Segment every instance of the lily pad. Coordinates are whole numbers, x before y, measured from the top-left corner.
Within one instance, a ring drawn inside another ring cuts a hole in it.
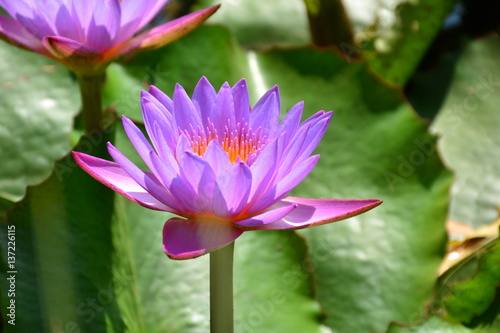
[[[391,27],[389,27],[380,32],[374,41],[375,52],[367,54],[370,60],[370,64],[374,71],[390,82],[395,84],[404,85],[414,72],[429,46],[433,41],[440,29],[446,16],[450,13],[456,0],[449,0],[436,2],[432,0],[424,0],[416,2],[410,1],[400,4],[395,11],[396,17]]]
[[[275,45],[288,45],[307,44],[310,40],[306,8],[303,0],[275,0],[271,1],[261,0],[202,0],[198,2],[198,7],[202,8],[221,3],[221,9],[206,22],[213,24],[221,24],[227,26],[245,48],[256,49],[261,49]]]
[[[41,182],[49,176],[54,166],[54,162],[67,154],[71,148],[69,137],[72,128],[73,118],[78,111],[80,103],[77,83],[72,79],[68,70],[43,56],[22,50],[2,42],[0,46],[0,70],[2,74],[0,81],[0,120],[0,159],[2,163],[0,170],[0,198],[12,201],[18,201],[24,196],[27,186],[36,184]]]
[[[13,324],[6,324],[5,332],[67,332],[80,330],[84,332],[105,332],[122,331],[125,327],[117,306],[116,295],[118,291],[123,291],[128,279],[114,273],[112,269],[113,248],[111,232],[114,192],[94,181],[69,156],[56,163],[54,173],[42,184],[28,188],[26,197],[9,212],[7,224],[1,226],[3,238],[8,234],[8,230],[14,230],[15,236],[14,263],[2,256],[1,269],[14,277],[14,294],[2,293],[2,304],[10,304],[14,299],[15,305],[15,316]],[[104,157],[107,153],[102,150],[105,137],[97,146],[95,138],[82,140],[77,149]],[[8,290],[13,286],[3,277],[0,282],[1,290]],[[2,239],[2,252],[7,253],[9,243]]]
[[[485,324],[485,321],[490,321],[499,314],[498,301],[499,294],[498,287],[500,284],[500,244],[497,237],[496,238],[452,268],[442,277],[439,288],[439,293],[434,305],[438,313],[449,320],[475,326],[479,324]]]
[[[452,199],[449,218],[467,223],[477,228],[496,219],[500,205],[500,138],[497,131],[500,126],[500,115],[498,111],[498,106],[500,102],[500,70],[498,64],[498,55],[500,51],[500,40],[498,36],[493,35],[485,39],[469,42],[461,55],[456,67],[454,79],[440,112],[432,126],[432,131],[440,136],[439,147],[445,162],[455,173],[456,179],[452,189]]]

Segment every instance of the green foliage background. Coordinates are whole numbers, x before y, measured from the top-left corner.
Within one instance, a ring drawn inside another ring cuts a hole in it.
[[[350,32],[353,41],[339,41],[328,47],[312,46],[304,1],[223,0],[221,10],[201,28],[164,48],[128,58],[109,66],[103,88],[105,107],[141,122],[139,93],[152,83],[170,95],[178,82],[190,93],[201,76],[206,75],[215,87],[247,77],[253,100],[277,83],[280,88],[283,113],[300,100],[305,100],[305,117],[319,110],[335,110],[332,122],[317,152],[322,156],[315,170],[291,194],[319,198],[377,198],[385,201],[377,209],[346,221],[297,232],[258,231],[245,233],[237,242],[235,257],[235,332],[498,332],[500,328],[498,287],[500,283],[499,245],[496,238],[438,279],[438,268],[445,253],[447,239],[445,224],[447,217],[478,227],[495,221],[500,199],[500,115],[497,110],[500,103],[500,39],[496,33],[474,38],[460,36],[457,48],[436,53],[433,65],[423,71],[421,63],[436,44],[443,21],[453,9],[455,1],[370,1],[345,3],[348,22],[328,21],[331,29]],[[141,163],[118,122],[92,138],[80,139],[78,85],[71,74],[62,65],[3,43],[0,47],[0,211],[2,254],[0,288],[5,332],[209,332],[208,257],[185,261],[171,261],[162,253],[161,229],[169,214],[145,209],[113,193],[78,168],[67,153],[74,149],[109,159],[102,145],[110,139],[135,162]],[[9,287],[7,258],[9,226],[15,226],[16,278],[15,290],[16,326],[8,324]],[[194,3],[197,9],[217,2],[205,0]]]

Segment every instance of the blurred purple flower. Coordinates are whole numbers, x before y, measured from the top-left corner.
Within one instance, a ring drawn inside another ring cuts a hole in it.
[[[201,24],[217,10],[218,6],[210,7],[179,18],[133,36],[151,21],[168,0],[4,0],[0,0],[0,5],[11,17],[0,15],[0,38],[19,47],[39,53],[59,61],[77,73],[90,75],[103,70],[114,58],[130,52],[160,47],[188,33]]]
[[[181,216],[167,220],[163,230],[164,250],[169,257],[176,259],[186,259],[199,256],[222,247],[238,238],[246,230],[298,229],[333,222],[365,212],[381,204],[379,200],[312,199],[286,196],[288,192],[301,182],[315,166],[320,155],[310,156],[320,141],[328,126],[332,112],[320,111],[300,124],[303,102],[296,104],[280,122],[280,99],[277,85],[270,90],[251,108],[245,79],[231,87],[226,82],[217,93],[206,78],[202,78],[197,85],[191,100],[180,85],[176,86],[172,100],[154,86],[142,94],[143,119],[152,145],[129,118],[123,117],[123,126],[134,147],[151,171],[142,171],[109,142],[108,151],[117,163],[74,152],[73,156],[79,165],[96,179],[131,200],[147,208],[169,212]]]

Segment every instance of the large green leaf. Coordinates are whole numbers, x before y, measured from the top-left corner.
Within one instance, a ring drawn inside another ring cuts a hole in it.
[[[453,186],[450,218],[468,223],[476,227],[491,222],[497,218],[497,209],[500,205],[500,136],[497,131],[500,126],[500,70],[498,64],[498,55],[500,51],[500,38],[494,35],[486,39],[470,42],[461,55],[456,68],[455,77],[440,112],[432,126],[433,131],[441,137],[439,144],[445,163],[455,172],[456,180]]]
[[[406,326],[399,324],[392,323],[387,333],[495,333],[499,331],[500,327],[500,321],[498,321],[490,326],[490,325],[479,327],[474,329],[470,329],[455,323],[449,322],[441,319],[435,316],[432,316],[427,320],[414,325]]]
[[[386,87],[369,74],[364,64],[347,64],[333,52],[304,50],[275,52],[260,55],[259,64],[267,82],[279,83],[285,108],[289,108],[299,95],[305,100],[308,115],[319,109],[336,109],[331,125],[317,151],[323,156],[312,174],[294,191],[295,195],[314,197],[364,198],[375,197],[385,201],[382,206],[362,216],[341,223],[311,229],[303,232],[311,243],[311,259],[315,267],[318,298],[328,314],[326,322],[332,328],[342,332],[382,331],[392,319],[406,322],[418,319],[425,311],[423,305],[431,299],[436,270],[442,255],[445,240],[444,223],[446,214],[447,194],[450,177],[444,170],[435,151],[434,139],[426,133],[426,124],[420,121],[402,99],[399,91]],[[351,313],[362,314],[353,321]]]
[[[369,54],[371,68],[385,79],[393,83],[404,85],[411,76],[430,45],[439,31],[445,18],[451,11],[456,0],[449,0],[436,2],[432,0],[425,0],[416,2],[410,1],[401,4],[397,7],[395,20],[392,26],[383,30],[374,42],[376,52]]]
[[[2,75],[0,79],[0,159],[2,163],[0,169],[0,197],[12,201],[18,201],[24,196],[27,186],[39,183],[49,176],[56,160],[63,157],[71,148],[69,137],[74,117],[79,108],[79,97],[77,84],[71,77],[65,68],[42,56],[34,53],[30,53],[1,42],[0,47],[0,71]]]
[[[498,238],[496,238],[486,244],[477,251],[449,270],[440,278],[439,293],[434,305],[434,310],[441,315],[450,320],[463,323],[474,326],[491,322],[499,313],[500,297],[499,299],[500,274],[500,243]]]
[[[8,230],[15,229],[15,264],[7,266],[6,258],[2,257],[2,272],[15,271],[15,296],[2,292],[2,304],[10,304],[11,300],[15,301],[15,325],[6,324],[6,332],[95,332],[123,332],[124,326],[117,305],[116,294],[127,280],[119,281],[117,275],[112,273],[112,260],[113,252],[111,232],[114,193],[94,180],[76,165],[70,156],[56,162],[55,170],[51,177],[39,185],[30,187],[25,198],[15,206],[8,216],[8,224],[2,226],[2,234],[6,235]],[[100,156],[109,156],[102,151],[106,138],[102,135],[81,141],[77,149]],[[8,290],[10,285],[3,275],[0,284],[2,291]],[[8,242],[2,240],[2,252],[7,253]]]
[[[260,49],[274,45],[290,45],[305,44],[310,41],[306,9],[304,0],[275,0],[271,1],[261,0],[199,0],[198,7],[205,7],[221,3],[221,9],[207,21],[210,23],[222,24],[228,26],[243,46],[253,49]]]

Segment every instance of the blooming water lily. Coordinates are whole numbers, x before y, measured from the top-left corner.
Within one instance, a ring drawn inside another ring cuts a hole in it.
[[[179,18],[136,35],[135,34],[148,24],[169,0],[16,0],[0,0],[0,6],[11,16],[0,15],[0,38],[10,43],[57,60],[79,74],[92,75],[103,70],[114,58],[130,52],[160,47],[188,33],[201,24],[217,10],[218,6],[210,7]]]
[[[277,85],[270,90],[251,109],[246,81],[242,80],[231,87],[225,82],[217,93],[207,79],[203,77],[197,85],[191,99],[180,85],[176,86],[172,99],[152,85],[148,92],[143,91],[141,100],[144,122],[150,142],[130,119],[123,117],[123,125],[130,140],[150,171],[142,171],[109,142],[108,151],[117,163],[76,152],[72,153],[78,164],[96,179],[129,199],[145,207],[179,215],[165,222],[163,230],[163,249],[169,257],[176,259],[193,258],[215,250],[233,242],[245,231],[257,230],[300,229],[341,220],[364,212],[381,204],[379,200],[312,199],[286,196],[289,192],[305,178],[317,163],[319,155],[311,155],[327,129],[333,112],[320,111],[301,123],[303,103],[298,103],[280,120],[280,97]]]

